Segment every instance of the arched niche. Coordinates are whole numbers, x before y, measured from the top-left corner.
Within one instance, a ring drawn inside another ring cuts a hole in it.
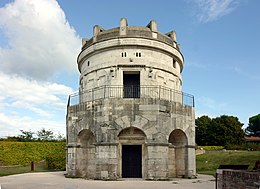
[[[172,177],[185,177],[187,176],[188,158],[187,148],[188,140],[186,135],[183,131],[179,129],[175,129],[170,133],[168,141],[170,143],[169,150],[169,176]]]
[[[79,132],[77,139],[77,143],[81,146],[79,147],[89,147],[89,146],[94,144],[96,140],[95,141],[95,137],[92,132],[88,129],[83,129],[83,130]]]
[[[131,140],[138,140],[136,141],[144,140],[142,141],[146,140],[146,136],[144,132],[140,129],[135,127],[130,127],[123,129],[118,135],[120,141],[126,143],[130,142]],[[133,142],[135,141],[131,141]]]
[[[168,142],[173,145],[177,147],[179,147],[184,146],[188,144],[187,136],[186,135],[183,131],[179,129],[174,129],[176,130],[173,130],[169,136],[169,138]]]
[[[95,169],[96,171],[95,162],[96,157],[95,154],[96,154],[95,145],[94,145],[96,141],[94,134],[88,129],[83,129],[85,130],[80,131],[77,137],[77,142],[78,146],[76,150],[76,176],[81,177],[91,178],[95,178]]]

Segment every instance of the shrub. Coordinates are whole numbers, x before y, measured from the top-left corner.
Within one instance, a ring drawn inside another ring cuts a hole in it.
[[[37,162],[46,159],[46,157],[50,155],[51,154],[63,154],[65,160],[65,149],[66,143],[64,142],[10,142],[0,141],[0,164],[3,165],[25,165],[31,163],[32,161]]]
[[[65,153],[60,153],[56,154],[49,154],[45,159],[49,170],[65,170],[66,168],[66,158]]]
[[[207,151],[211,151],[215,150],[218,151],[216,150],[221,150],[225,148],[222,146],[197,146],[197,149],[201,149],[202,148]]]
[[[259,149],[260,147],[260,145],[256,143],[245,143],[241,145],[228,145],[224,147],[228,150],[245,150],[254,151]]]

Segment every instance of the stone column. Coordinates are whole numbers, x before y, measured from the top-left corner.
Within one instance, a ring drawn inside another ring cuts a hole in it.
[[[196,160],[195,153],[195,146],[187,146],[187,150],[188,160],[187,164],[186,175],[188,178],[194,178],[196,175],[196,165],[195,158]]]
[[[168,155],[169,159],[168,162],[169,178],[177,177],[176,176],[176,165],[175,158],[176,160],[175,153],[175,149],[173,145],[170,145],[169,148],[169,157]]]
[[[168,179],[168,144],[147,144],[147,179],[156,180],[163,180]]]
[[[67,162],[66,167],[67,175],[70,177],[75,177],[76,175],[76,145],[70,144],[71,145],[67,145]]]
[[[99,143],[101,144],[96,144],[96,179],[111,180],[115,180],[118,178],[117,171],[117,145],[119,144],[111,143]]]

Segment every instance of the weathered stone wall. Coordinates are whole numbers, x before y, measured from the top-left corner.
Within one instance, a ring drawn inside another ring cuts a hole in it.
[[[138,143],[138,137],[131,141],[139,144],[143,144],[146,152],[144,158],[143,173],[143,177],[149,179],[166,179],[170,177],[183,176],[192,177],[195,173],[195,162],[194,112],[192,107],[182,107],[177,103],[164,100],[146,99],[104,99],[93,102],[89,103],[72,106],[68,109],[69,115],[67,118],[67,123],[69,132],[68,143],[68,149],[72,158],[68,161],[69,167],[73,167],[74,162],[73,157],[77,159],[75,171],[72,175],[76,176],[80,175],[90,177],[94,175],[87,176],[87,170],[94,170],[93,164],[95,166],[96,178],[100,179],[104,178],[109,179],[113,179],[120,178],[121,173],[120,164],[120,156],[118,156],[122,143],[128,144],[131,142],[119,138],[120,133],[125,129],[133,127],[139,129],[144,133],[145,139]],[[91,143],[95,148],[86,145],[87,149],[82,149],[83,145],[79,138],[85,130],[90,131],[95,138],[95,143]],[[172,131],[174,139],[181,140],[183,136],[184,143],[179,144],[174,142],[170,137]],[[170,148],[170,142],[173,145]],[[76,147],[75,151],[71,150]],[[186,171],[191,169],[191,172]]]
[[[179,60],[178,61],[177,57],[175,62],[173,56],[176,56],[173,53],[178,53],[180,58],[182,58],[178,51],[172,53],[171,51],[172,55],[170,55],[164,51],[155,49],[155,50],[147,47],[143,47],[137,39],[131,39],[133,40],[128,42],[135,46],[134,47],[126,45],[125,47],[111,49],[107,47],[103,47],[106,49],[96,54],[89,56],[81,57],[84,61],[81,65],[81,76],[80,80],[81,86],[81,90],[85,90],[90,89],[104,85],[122,85],[123,81],[123,71],[140,71],[140,79],[141,85],[158,85],[170,87],[170,88],[181,91],[182,89],[182,79],[180,74],[181,70]],[[164,44],[155,44],[161,49],[167,49]],[[126,53],[127,57],[121,57],[122,53]],[[141,53],[141,57],[136,57],[136,53]],[[119,46],[124,46],[121,42]],[[168,47],[170,52],[171,48],[172,47]],[[138,42],[141,47],[138,47]],[[106,43],[110,45],[110,42]]]
[[[218,174],[218,189],[259,189],[260,187],[260,172],[253,172],[237,170],[223,170],[222,174]]]

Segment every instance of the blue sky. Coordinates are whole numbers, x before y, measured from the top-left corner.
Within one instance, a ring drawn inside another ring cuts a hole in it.
[[[42,128],[50,129],[57,133],[65,134],[65,121],[67,97],[78,89],[79,74],[77,68],[76,59],[81,47],[81,38],[86,37],[91,39],[94,25],[99,25],[105,29],[118,27],[120,18],[124,17],[128,19],[128,25],[145,26],[153,19],[157,21],[159,32],[166,33],[174,29],[177,33],[177,40],[185,59],[184,69],[182,73],[183,79],[183,91],[195,95],[196,116],[208,115],[213,118],[224,114],[235,116],[247,126],[249,117],[260,113],[260,73],[260,64],[259,60],[260,50],[260,10],[260,1],[256,0],[164,0],[160,1],[150,0],[128,0],[124,1],[114,0],[87,1],[83,0],[0,0],[0,137],[20,134],[19,129],[36,131]]]

